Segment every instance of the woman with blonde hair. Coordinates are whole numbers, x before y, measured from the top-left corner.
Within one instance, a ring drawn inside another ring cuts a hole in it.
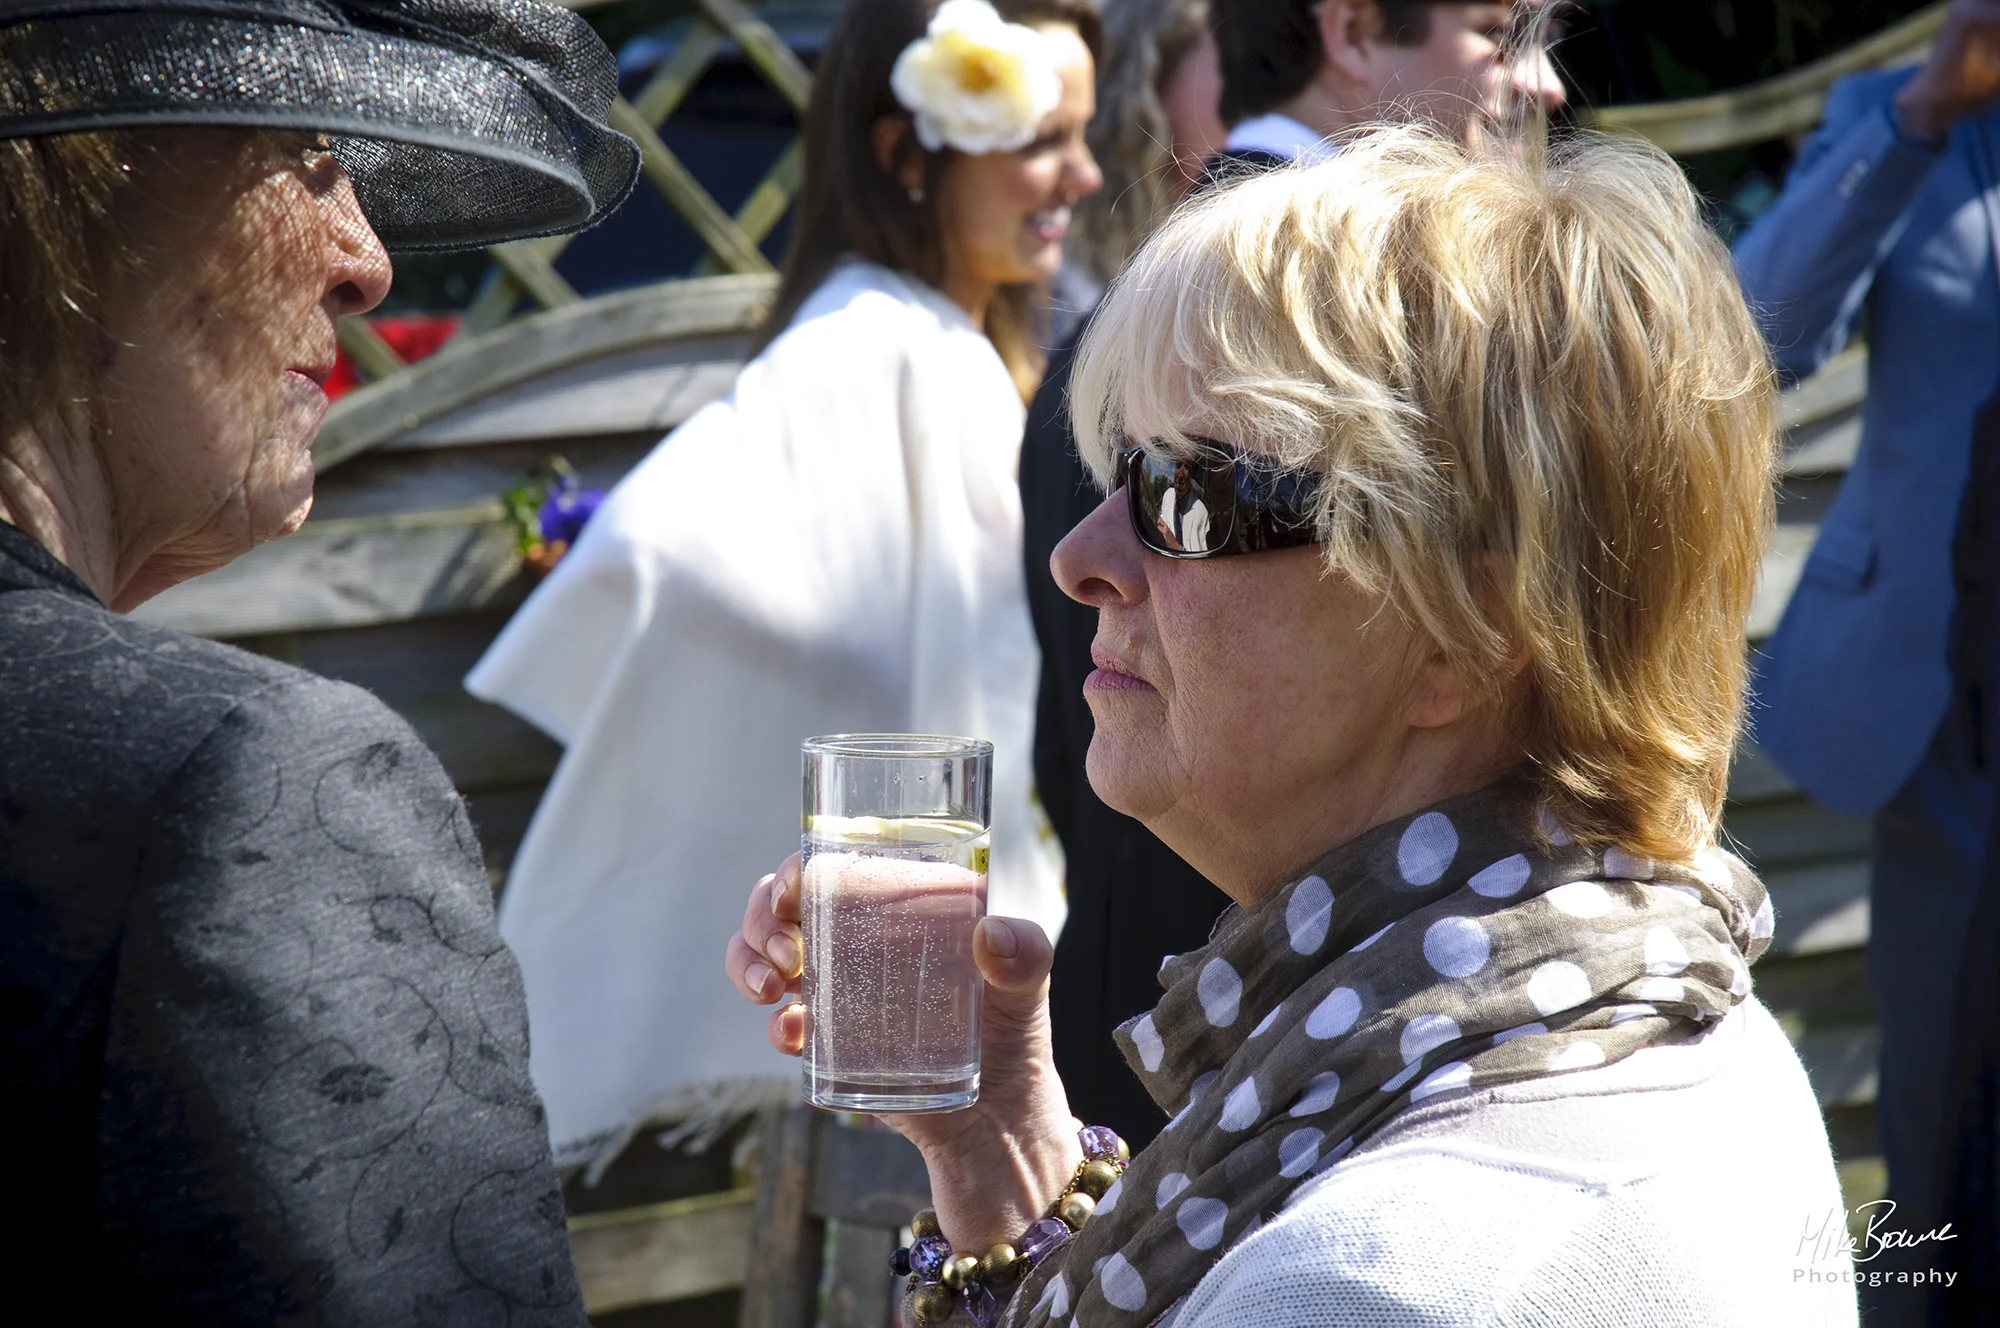
[[[1063,922],[1059,859],[1033,807],[1029,761],[1036,655],[1020,568],[1021,517],[1015,479],[1025,407],[1044,370],[1036,322],[1074,207],[1100,180],[1083,135],[1091,114],[1098,17],[1085,0],[852,0],[835,27],[816,73],[792,248],[756,353],[728,395],[685,422],[628,476],[466,681],[473,692],[511,707],[567,746],[515,863],[501,905],[501,931],[520,956],[536,1038],[533,1059],[560,1159],[579,1158],[655,1111],[719,1121],[764,1095],[784,1073],[713,968],[736,917],[727,882],[755,870],[797,839],[799,740],[814,734],[871,730],[963,733],[996,742],[993,892],[1052,932]]]
[[[1165,960],[1161,1001],[1118,1034],[1131,1068],[1174,1120],[1133,1156],[1104,1130],[1078,1127],[1046,1046],[1049,941],[1030,923],[987,917],[974,951],[988,982],[981,1098],[962,1113],[891,1118],[926,1154],[935,1202],[903,1262],[917,1319],[1212,1328],[1408,1324],[1757,1327],[1854,1323],[1853,1271],[1840,1241],[1800,1242],[1802,1225],[1839,1224],[1840,1192],[1810,1086],[1781,1029],[1751,993],[1749,966],[1770,942],[1773,912],[1761,883],[1716,841],[1742,706],[1746,618],[1773,510],[1774,390],[1754,324],[1679,169],[1651,147],[1584,137],[1555,146],[1547,164],[1481,155],[1419,129],[1381,129],[1322,164],[1249,179],[1182,211],[1145,245],[1113,287],[1085,339],[1073,387],[1079,438],[1108,497],[1057,549],[1058,580],[1098,614],[1089,779],[1108,803],[1142,820],[1233,901],[1206,947]],[[795,859],[755,886],[728,967],[742,994],[767,1005],[793,991],[800,884]],[[1184,463],[1212,518],[1205,551],[1172,548],[1158,522]],[[789,1003],[770,1020],[773,1045],[798,1050],[803,1018]]]
[[[1087,137],[1104,175],[1103,188],[1079,203],[1066,259],[1101,291],[1148,234],[1192,189],[1225,135],[1219,116],[1220,77],[1207,0],[1109,0],[1102,6],[1106,56],[1098,77],[1097,106]]]

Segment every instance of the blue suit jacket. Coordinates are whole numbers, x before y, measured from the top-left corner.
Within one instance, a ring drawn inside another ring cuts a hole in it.
[[[1870,361],[1862,440],[1856,462],[1828,514],[1790,605],[1759,664],[1753,720],[1757,741],[1813,795],[1841,811],[1871,812],[1892,797],[1920,761],[1951,700],[1948,641],[1954,599],[1950,563],[1958,502],[1968,474],[1973,415],[2000,384],[2000,285],[1994,267],[2000,115],[1959,126],[1942,153],[1900,136],[1888,110],[1910,70],[1844,80],[1829,96],[1823,125],[1802,149],[1782,198],[1736,246],[1736,268],[1785,378],[1805,377],[1843,347],[1855,318],[1865,315]]]

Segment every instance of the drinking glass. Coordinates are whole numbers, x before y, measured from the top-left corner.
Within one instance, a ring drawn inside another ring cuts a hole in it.
[[[812,738],[803,744],[804,783],[802,924],[805,956],[802,991],[808,1025],[803,1060],[806,1099],[820,1107],[875,1112],[950,1111],[972,1104],[978,1096],[983,981],[973,962],[973,933],[985,913],[990,821],[992,745],[982,740],[932,735],[858,734]]]

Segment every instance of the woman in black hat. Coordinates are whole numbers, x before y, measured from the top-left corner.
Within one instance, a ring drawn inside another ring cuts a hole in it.
[[[312,502],[311,442],[325,413],[336,317],[371,309],[387,291],[391,247],[460,247],[586,226],[630,189],[637,152],[601,123],[616,84],[608,53],[573,14],[529,0],[244,0],[199,4],[0,0],[0,699],[0,1134],[12,1145],[14,1202],[29,1214],[0,1256],[18,1286],[61,1265],[77,1317],[217,1324],[583,1323],[541,1107],[528,1078],[520,978],[493,928],[488,885],[464,807],[432,754],[403,722],[367,694],[233,649],[121,617],[156,592],[298,527]]]

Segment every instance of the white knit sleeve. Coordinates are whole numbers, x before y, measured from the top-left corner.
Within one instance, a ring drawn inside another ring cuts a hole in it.
[[[1726,1149],[1683,1157],[1675,1167],[1566,1169],[1563,1163],[1473,1146],[1411,1143],[1351,1156],[1296,1194],[1284,1211],[1235,1246],[1180,1306],[1171,1328],[1713,1328],[1831,1328],[1855,1323],[1851,1287],[1810,1285],[1795,1266],[1797,1194],[1760,1204],[1754,1185],[1728,1164]]]
[[[1353,1157],[1305,1189],[1274,1219],[1235,1246],[1190,1295],[1173,1322],[1174,1328],[1449,1328],[1496,1324],[1536,1269],[1581,1227],[1591,1225],[1607,1194],[1601,1188],[1540,1174],[1521,1173],[1444,1153],[1395,1149],[1393,1155]],[[1571,1319],[1564,1328],[1589,1328],[1597,1320]]]

